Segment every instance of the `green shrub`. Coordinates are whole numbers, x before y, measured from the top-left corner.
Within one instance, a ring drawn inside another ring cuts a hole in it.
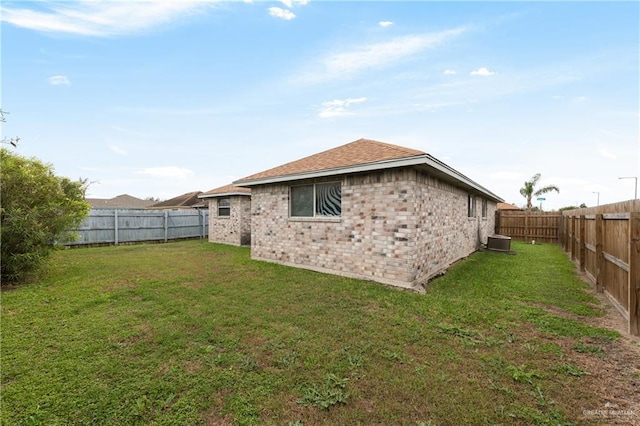
[[[2,283],[15,282],[24,278],[27,273],[34,271],[39,267],[53,248],[56,241],[68,240],[73,237],[67,230],[76,228],[91,208],[84,199],[86,188],[86,181],[73,181],[67,178],[55,176],[52,165],[45,164],[34,158],[24,158],[3,148],[0,152],[1,164],[1,203],[0,207],[1,217],[1,267]]]

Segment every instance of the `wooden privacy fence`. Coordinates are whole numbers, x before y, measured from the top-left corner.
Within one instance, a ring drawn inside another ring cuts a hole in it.
[[[80,227],[71,231],[76,233],[78,237],[74,242],[64,243],[68,246],[76,246],[100,244],[114,244],[153,241],[165,241],[188,238],[205,238],[208,234],[208,210],[185,209],[177,210],[142,210],[120,209],[91,209],[88,217],[84,219]]]
[[[534,212],[522,210],[523,211],[496,211],[495,230],[496,234],[508,236],[515,240],[526,241],[530,242],[534,239],[536,242],[553,243],[558,243],[560,222],[562,216],[560,212]]]
[[[640,335],[640,199],[625,202],[590,208],[564,211],[562,215],[562,242],[564,249],[571,258],[594,284],[598,292],[603,292],[627,320],[629,334]]]

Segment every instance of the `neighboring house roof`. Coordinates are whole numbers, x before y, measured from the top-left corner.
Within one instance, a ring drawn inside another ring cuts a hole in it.
[[[421,151],[372,140],[364,139],[359,140],[252,175],[233,182],[237,186],[249,186],[336,175],[411,166],[425,169],[431,174],[441,179],[481,194],[497,202],[503,202],[501,198],[434,157]]]
[[[512,204],[502,202],[498,202],[500,203],[497,203],[497,210],[522,210],[522,209]]]
[[[251,188],[240,187],[230,184],[224,186],[210,190],[199,195],[199,198],[203,199],[206,198],[222,197],[236,195],[242,195],[251,196]]]
[[[159,209],[182,208],[190,208],[201,207],[202,203],[198,196],[203,192],[199,191],[195,191],[193,192],[186,193],[168,200],[162,201],[154,204],[148,207],[150,209]]]
[[[142,209],[146,208],[155,202],[151,200],[143,200],[126,194],[122,194],[110,199],[86,198],[86,201],[90,204],[92,208],[98,209],[103,208],[138,209]]]

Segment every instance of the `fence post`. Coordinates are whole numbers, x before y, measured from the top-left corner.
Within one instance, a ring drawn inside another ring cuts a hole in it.
[[[586,218],[584,214],[580,216],[579,226],[580,228],[580,243],[579,252],[580,272],[584,272],[586,268],[586,241],[585,237],[586,227]]]
[[[164,213],[164,242],[166,243],[168,240],[168,210],[165,210]]]
[[[118,245],[119,241],[118,236],[119,232],[118,225],[119,218],[118,220],[118,213],[117,209],[114,209],[114,234],[115,232],[114,240],[114,244],[117,245]]]
[[[563,214],[563,218],[565,222],[565,230],[564,228],[565,236],[564,247],[565,253],[569,253],[570,239],[570,217]]]
[[[571,216],[571,228],[572,232],[571,245],[571,260],[575,262],[576,256],[576,225],[575,216]]]
[[[629,326],[629,334],[634,335],[640,335],[640,243],[640,212],[630,212],[629,221],[629,258],[628,262],[629,268],[628,276]]]
[[[566,253],[567,243],[567,221],[561,211],[560,213],[560,222],[558,222],[562,224],[562,234],[559,229],[558,231],[558,235],[561,235],[560,240],[560,245],[562,246],[562,250]]]
[[[595,221],[596,247],[596,291],[602,293],[604,290],[603,283],[602,281],[604,273],[604,264],[603,245],[604,225],[603,214],[599,213],[601,214],[596,214]]]
[[[558,218],[558,228],[557,233],[559,246],[560,244],[564,249],[564,219],[561,213],[560,212],[560,216]]]
[[[204,210],[199,210],[200,213],[202,218],[202,239],[205,240],[206,238],[206,219],[205,210],[203,209]]]

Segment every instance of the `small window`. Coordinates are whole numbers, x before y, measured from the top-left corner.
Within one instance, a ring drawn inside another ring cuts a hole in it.
[[[482,199],[482,208],[481,206],[482,214],[482,218],[487,218],[488,204],[486,199]]]
[[[475,196],[471,195],[468,195],[468,217],[475,217],[476,215],[476,201]]]
[[[295,186],[291,187],[291,217],[313,217],[314,207],[314,185],[305,185],[301,186]]]
[[[222,198],[218,200],[218,216],[221,217],[229,217],[230,215],[230,200],[227,198]]]
[[[292,186],[290,192],[290,217],[337,217],[341,216],[341,183],[329,183]]]

